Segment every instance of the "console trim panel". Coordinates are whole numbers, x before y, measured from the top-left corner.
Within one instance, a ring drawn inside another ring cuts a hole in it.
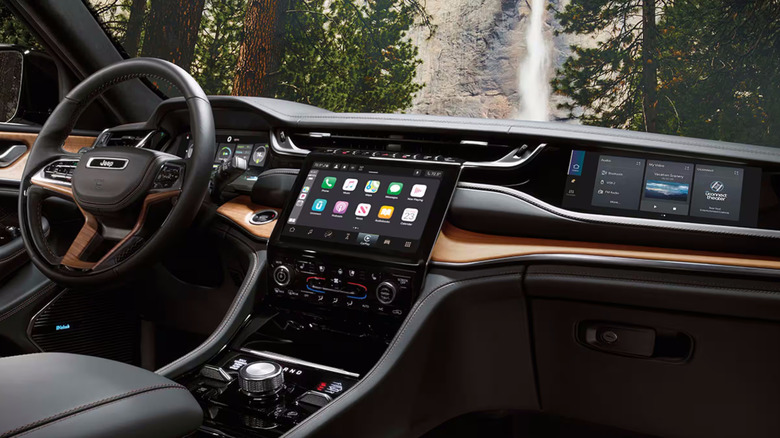
[[[265,359],[281,361],[317,369],[334,373],[358,379],[361,377],[359,374],[347,371],[342,369],[319,364],[285,355],[264,351],[259,351],[243,347],[239,351]]]

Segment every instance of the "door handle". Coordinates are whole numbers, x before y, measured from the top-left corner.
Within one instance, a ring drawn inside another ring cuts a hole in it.
[[[583,321],[578,324],[577,331],[577,340],[586,347],[601,352],[638,358],[652,359],[677,362],[687,360],[691,355],[693,348],[693,339],[687,334],[675,331],[610,322],[600,321]]]
[[[27,152],[28,149],[26,145],[22,144],[15,144],[8,147],[5,151],[0,154],[0,168],[6,167],[12,164]]]

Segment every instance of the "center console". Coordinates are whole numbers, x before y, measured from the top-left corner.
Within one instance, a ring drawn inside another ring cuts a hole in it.
[[[283,434],[351,388],[376,363],[414,303],[424,283],[427,265],[461,172],[461,164],[450,160],[420,160],[413,156],[346,151],[309,154],[292,189],[287,206],[280,215],[268,244],[267,289],[250,320],[222,353],[183,381],[205,409],[204,425],[199,436],[250,437],[275,437]]]
[[[272,303],[281,307],[333,313],[352,319],[402,319],[409,310],[423,281],[425,269],[455,187],[460,170],[459,163],[358,156],[348,153],[311,155],[292,191],[294,196],[280,218],[269,243],[270,272],[268,289]]]

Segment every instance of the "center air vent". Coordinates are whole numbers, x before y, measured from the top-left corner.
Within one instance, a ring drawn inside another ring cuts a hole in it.
[[[381,151],[451,157],[462,160],[469,165],[477,167],[509,167],[520,164],[537,150],[539,145],[535,144],[526,144],[516,138],[493,136],[484,137],[440,134],[386,132],[376,131],[350,131],[344,130],[326,132],[298,131],[278,132],[276,136],[277,146],[282,147],[286,152],[303,155],[308,151],[320,151],[335,149]]]

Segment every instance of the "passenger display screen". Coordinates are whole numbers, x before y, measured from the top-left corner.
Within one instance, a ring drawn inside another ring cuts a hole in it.
[[[627,215],[641,217],[755,227],[757,220],[759,191],[761,172],[759,168],[713,165],[690,161],[675,161],[577,151],[571,152],[563,203],[564,208],[603,213],[612,211]]]
[[[300,179],[295,200],[283,221],[282,237],[312,240],[341,246],[350,245],[356,250],[383,251],[390,253],[415,254],[420,250],[428,251],[425,235],[432,233],[427,240],[432,242],[436,236],[454,188],[453,172],[456,180],[460,166],[432,166],[426,163],[392,165],[385,161],[329,159],[325,157],[312,162]]]

